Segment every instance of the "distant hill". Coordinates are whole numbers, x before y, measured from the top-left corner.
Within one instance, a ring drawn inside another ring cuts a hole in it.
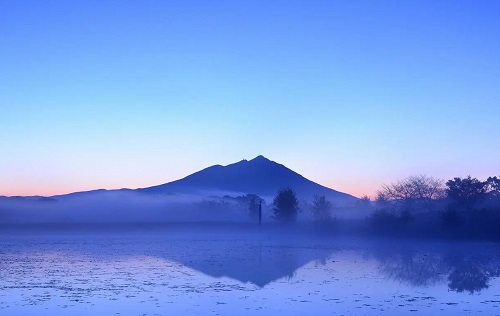
[[[201,170],[182,179],[161,185],[137,189],[105,190],[101,189],[48,197],[32,196],[0,197],[0,224],[81,223],[92,224],[129,223],[206,222],[247,222],[251,220],[248,214],[248,207],[242,204],[240,197],[247,194],[256,194],[267,200],[263,210],[264,222],[271,221],[271,208],[269,204],[280,189],[291,188],[297,192],[299,200],[311,202],[313,195],[324,195],[336,206],[352,206],[359,200],[353,196],[327,188],[311,181],[284,166],[259,155],[250,161],[245,160],[225,166],[217,165]],[[310,212],[304,212],[300,219],[309,220]],[[255,284],[265,283],[268,281],[260,280]],[[341,216],[352,216],[351,212]],[[269,274],[265,279],[275,277]]]
[[[30,197],[0,197],[0,201],[12,201],[41,202],[69,200],[92,200],[105,197],[129,194],[136,196],[176,196],[189,195],[221,197],[225,195],[236,196],[248,194],[256,194],[269,199],[275,196],[279,190],[289,187],[295,191],[300,199],[311,200],[314,195],[324,195],[337,206],[354,204],[358,199],[354,196],[331,189],[309,180],[285,166],[270,160],[261,155],[251,160],[244,160],[225,166],[215,165],[202,170],[175,181],[155,186],[136,189],[130,189],[108,190],[100,189],[89,191],[77,192],[49,197],[34,196]]]
[[[296,191],[300,198],[311,200],[313,195],[324,195],[338,205],[353,204],[358,200],[354,196],[331,189],[309,180],[285,166],[270,160],[261,155],[249,161],[245,160],[225,166],[217,165],[212,166],[197,172],[179,180],[160,185],[138,189],[135,191],[148,194],[208,194],[220,192],[226,194],[242,194],[251,193],[269,197],[275,196],[278,191],[284,188],[289,187]]]

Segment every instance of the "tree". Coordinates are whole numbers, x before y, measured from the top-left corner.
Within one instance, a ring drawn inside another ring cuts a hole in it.
[[[422,175],[417,176],[412,176],[388,185],[383,185],[381,190],[378,191],[377,202],[388,202],[393,209],[403,212],[409,212],[415,210],[424,210],[431,211],[434,201],[444,198],[445,194],[444,186],[442,180]]]
[[[273,211],[274,213],[273,218],[278,221],[290,223],[296,221],[297,215],[299,209],[298,204],[298,200],[294,191],[289,188],[285,188],[287,189],[280,190],[276,196],[273,201]]]
[[[326,199],[325,196],[319,196],[315,195],[313,199],[313,204],[311,210],[316,220],[320,222],[327,222],[331,220],[331,212],[332,206],[331,202]]]
[[[248,206],[249,214],[250,218],[254,219],[258,219],[259,215],[259,206],[263,201],[264,200],[257,195],[253,194],[248,194],[245,196],[248,200]]]
[[[372,202],[370,198],[366,195],[363,196],[357,200],[356,205],[358,208],[365,209],[370,209],[372,205]]]
[[[375,200],[375,205],[378,210],[388,210],[390,207],[390,203],[387,197],[380,191],[378,193],[377,191],[377,196]]]
[[[494,210],[496,213],[500,214],[500,177],[495,176],[493,177],[489,177],[486,181],[486,190],[487,206],[490,210]]]
[[[474,210],[479,202],[486,196],[487,188],[487,183],[479,181],[477,178],[471,178],[471,175],[466,178],[461,178],[457,177],[452,180],[446,182],[447,189],[446,191],[449,198],[456,208],[461,209],[468,211]]]
[[[493,197],[500,197],[500,177],[495,176],[493,177],[488,177],[488,179],[486,181],[486,193],[492,196]]]

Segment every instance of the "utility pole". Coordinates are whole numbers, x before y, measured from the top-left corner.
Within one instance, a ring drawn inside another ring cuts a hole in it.
[[[260,199],[259,204],[259,226],[262,222],[262,202]]]

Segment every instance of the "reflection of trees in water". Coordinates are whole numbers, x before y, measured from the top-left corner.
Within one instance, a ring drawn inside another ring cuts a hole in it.
[[[450,256],[446,258],[451,268],[451,272],[448,276],[448,286],[450,290],[461,292],[467,291],[471,293],[478,292],[489,287],[489,279],[500,276],[499,259],[491,256],[466,256],[457,258],[456,256],[452,257]]]
[[[390,278],[404,283],[408,283],[413,286],[427,286],[435,284],[443,280],[443,276],[446,271],[446,267],[436,254],[407,251],[396,252],[392,251],[386,251],[382,252],[376,252],[375,257],[380,263],[380,269],[382,273]]]
[[[500,276],[500,259],[489,252],[473,252],[467,253],[463,252],[455,253],[451,250],[439,251],[435,250],[425,252],[406,249],[390,249],[381,250],[379,249],[374,251],[372,255],[380,264],[380,269],[382,273],[392,279],[409,284],[416,287],[429,286],[447,280],[449,289],[453,291],[474,293],[480,291],[489,287],[489,279]]]
[[[489,281],[488,273],[484,271],[478,267],[474,266],[462,266],[454,270],[448,277],[449,282],[448,287],[452,290],[459,292],[467,291],[471,293],[477,292],[483,289],[488,288],[488,279]]]

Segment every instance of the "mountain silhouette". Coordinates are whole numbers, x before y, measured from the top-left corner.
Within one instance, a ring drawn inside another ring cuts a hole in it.
[[[246,194],[248,193],[271,197],[276,195],[279,190],[288,187],[296,191],[298,198],[311,199],[313,195],[324,195],[329,199],[339,204],[349,204],[353,203],[358,199],[353,196],[326,187],[309,180],[285,166],[270,160],[262,156],[258,156],[251,160],[245,160],[225,166],[217,165],[212,166],[175,181],[160,185],[145,188],[137,189],[138,192],[150,194],[177,194],[210,193],[223,192],[228,195],[235,194]]]
[[[358,199],[351,195],[334,190],[311,181],[283,165],[270,160],[261,155],[251,160],[243,160],[226,166],[216,165],[209,167],[178,180],[163,184],[144,188],[111,190],[99,189],[52,196],[51,198],[38,196],[24,197],[0,197],[0,201],[22,201],[26,202],[43,201],[72,200],[76,199],[89,201],[98,197],[107,197],[118,194],[132,194],[136,196],[161,196],[190,195],[220,197],[227,195],[235,197],[247,194],[256,194],[267,199],[272,199],[281,189],[290,188],[296,192],[299,199],[310,201],[314,195],[323,195],[337,206],[345,206],[354,204]]]

